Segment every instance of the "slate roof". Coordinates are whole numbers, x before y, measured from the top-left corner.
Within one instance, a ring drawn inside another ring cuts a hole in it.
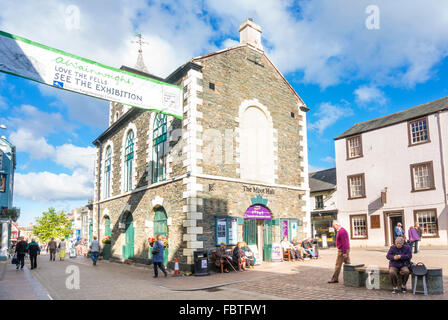
[[[354,126],[347,130],[333,140],[336,140],[351,136],[365,132],[370,131],[389,126],[431,114],[435,113],[439,111],[448,109],[448,96],[440,99],[430,102],[405,110],[382,117],[378,118],[368,121],[355,124]]]
[[[310,192],[313,192],[331,190],[336,189],[336,183],[337,185],[336,176],[336,168],[330,168],[332,169],[328,169],[311,173],[309,175],[309,180]]]

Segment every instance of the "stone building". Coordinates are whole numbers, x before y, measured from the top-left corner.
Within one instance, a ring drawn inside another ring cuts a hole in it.
[[[261,41],[261,28],[248,18],[240,27],[240,45],[192,59],[163,79],[142,71],[142,58],[137,68],[121,67],[125,70],[154,80],[174,84],[183,88],[183,119],[113,103],[110,104],[109,127],[94,142],[97,148],[94,212],[94,227],[102,237],[112,235],[112,256],[121,260],[147,261],[152,256],[148,238],[158,234],[169,237],[169,249],[165,250],[167,263],[178,257],[182,269],[192,268],[195,250],[214,250],[222,241],[230,245],[243,240],[256,249],[263,260],[271,261],[273,248],[283,235],[303,237],[310,236],[309,198],[307,156],[306,113],[308,109],[295,91],[264,53]]]

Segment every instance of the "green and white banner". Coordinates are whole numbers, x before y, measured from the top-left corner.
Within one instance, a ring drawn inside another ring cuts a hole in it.
[[[171,84],[162,82],[108,66],[61,51],[5,32],[0,31],[0,71],[6,73],[22,77],[59,88],[106,100],[167,114],[181,119],[183,114],[182,109],[182,88]]]

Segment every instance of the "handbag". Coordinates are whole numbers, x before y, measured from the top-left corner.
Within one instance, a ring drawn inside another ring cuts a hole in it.
[[[419,276],[423,276],[427,274],[427,269],[425,265],[421,262],[416,263],[418,264],[412,264],[411,266],[411,270],[414,275]]]
[[[155,255],[159,254],[160,250],[160,245],[154,245],[152,252],[153,255]]]
[[[15,253],[12,258],[11,260],[11,264],[18,264],[17,254]]]

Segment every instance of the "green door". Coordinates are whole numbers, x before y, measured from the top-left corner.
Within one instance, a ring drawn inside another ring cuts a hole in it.
[[[125,243],[124,250],[124,259],[128,259],[134,257],[134,234],[133,219],[131,214],[128,214],[126,221]]]
[[[105,223],[105,235],[106,237],[111,235],[110,219],[111,218],[106,218]]]
[[[243,238],[247,245],[257,245],[257,220],[255,219],[246,219],[244,220],[243,231]]]
[[[272,261],[272,220],[265,220],[263,226],[263,243],[264,261]]]
[[[91,218],[89,220],[89,242],[91,243],[93,239],[93,222]]]
[[[168,238],[168,232],[167,217],[163,209],[160,209],[155,212],[154,221],[154,236],[159,235]],[[164,251],[164,261],[163,263],[166,267],[168,260],[168,249],[167,247]]]

